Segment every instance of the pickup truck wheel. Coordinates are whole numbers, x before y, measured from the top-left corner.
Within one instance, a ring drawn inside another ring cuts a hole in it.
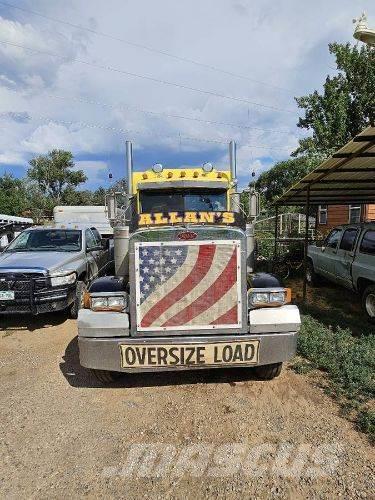
[[[371,285],[366,288],[362,296],[362,302],[363,308],[365,312],[370,323],[371,323],[375,324],[375,286]]]
[[[320,283],[320,279],[318,275],[315,272],[313,265],[311,261],[308,261],[307,264],[306,273],[306,277],[307,283],[311,286],[315,286],[319,284]]]
[[[84,294],[87,289],[87,288],[86,284],[82,281],[78,281],[76,285],[76,294],[74,302],[70,305],[69,310],[69,314],[70,318],[75,319],[77,319],[79,310],[82,307],[83,303]]]
[[[121,375],[121,373],[119,372],[104,370],[90,369],[91,373],[95,376],[97,380],[104,384],[107,384],[112,383],[118,380]]]
[[[280,362],[281,363],[276,363],[267,365],[257,366],[255,369],[255,373],[258,378],[265,380],[270,380],[280,375],[282,367],[282,363]]]

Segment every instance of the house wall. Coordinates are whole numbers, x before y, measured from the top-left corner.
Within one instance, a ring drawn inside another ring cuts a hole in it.
[[[317,223],[317,231],[320,233],[325,234],[332,228],[338,225],[348,223],[349,217],[349,207],[346,205],[328,205],[327,210],[327,224],[321,224]]]
[[[328,205],[327,210],[327,224],[321,224],[317,223],[317,231],[322,234],[326,234],[329,230],[338,225],[345,224],[349,223],[349,205]],[[371,221],[375,221],[375,204],[362,205],[361,220],[362,222]]]
[[[374,221],[375,219],[375,204],[364,205],[363,221],[365,222],[370,221]]]

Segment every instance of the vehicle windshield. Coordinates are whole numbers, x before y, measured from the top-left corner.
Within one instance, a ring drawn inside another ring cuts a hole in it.
[[[48,251],[70,252],[81,251],[81,231],[76,230],[46,229],[41,230],[24,231],[14,240],[10,244],[5,251],[10,252]]]
[[[227,211],[227,196],[225,190],[213,189],[186,189],[184,190],[166,190],[144,191],[140,192],[141,213],[181,211]]]

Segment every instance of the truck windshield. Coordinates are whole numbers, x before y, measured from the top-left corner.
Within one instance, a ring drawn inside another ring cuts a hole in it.
[[[190,189],[180,190],[174,190],[169,190],[141,191],[140,196],[141,213],[181,211],[227,211],[227,196],[225,190]]]
[[[75,230],[66,230],[45,229],[41,230],[25,231],[14,240],[10,244],[5,251],[9,252],[49,251],[72,252],[81,250],[81,231]]]

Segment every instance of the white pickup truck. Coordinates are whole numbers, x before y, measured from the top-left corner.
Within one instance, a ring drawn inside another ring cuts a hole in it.
[[[332,229],[324,241],[321,247],[314,245],[309,246],[308,253],[307,281],[312,285],[318,284],[320,276],[359,293],[362,297],[363,308],[370,322],[375,323],[375,223],[364,223],[338,226]]]

